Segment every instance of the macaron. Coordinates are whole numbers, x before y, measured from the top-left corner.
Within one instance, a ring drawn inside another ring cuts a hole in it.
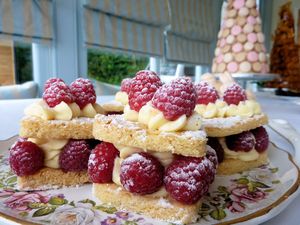
[[[263,51],[263,47],[262,44],[258,43],[255,43],[254,46],[255,51],[259,52]]]
[[[261,72],[264,73],[268,73],[269,72],[269,68],[268,64],[264,63],[262,66],[262,68]]]
[[[217,72],[221,73],[225,71],[226,65],[225,63],[221,63],[217,65]]]
[[[216,61],[218,64],[222,62],[223,62],[223,56],[221,53],[219,56],[218,54]]]
[[[234,42],[235,38],[233,35],[228,35],[226,39],[226,43],[228,44],[232,44]]]
[[[239,9],[238,14],[239,16],[246,17],[248,14],[249,16],[249,9],[247,7],[243,7]]]
[[[227,53],[224,55],[224,59],[223,59],[225,63],[228,63],[232,61],[233,60],[233,56],[232,53]]]
[[[246,24],[246,18],[244,17],[239,16],[239,18],[238,16],[236,20],[238,25],[242,27]]]
[[[242,29],[239,25],[234,25],[231,30],[231,34],[235,36],[236,36],[241,33]]]
[[[228,18],[232,18],[236,16],[237,14],[237,10],[235,9],[230,9],[232,10],[228,10],[226,15],[227,15]]]
[[[212,66],[212,71],[213,73],[218,72],[216,71],[217,67],[217,66],[215,62],[214,62]]]
[[[218,46],[215,50],[215,56],[219,56],[221,54],[221,50]]]
[[[230,62],[227,66],[227,68],[228,72],[233,73],[235,73],[238,69],[238,64],[235,62]]]
[[[245,0],[235,0],[233,4],[233,6],[235,9],[239,9],[243,7],[245,4]]]
[[[262,68],[262,64],[258,62],[256,62],[252,64],[253,71],[257,72],[261,72]]]
[[[260,17],[256,17],[256,22],[257,24],[261,24],[261,18]]]
[[[250,33],[253,32],[254,28],[253,25],[252,25],[248,23],[243,27],[243,31],[246,33]]]
[[[230,45],[225,45],[222,49],[222,53],[224,54],[228,52],[229,52],[229,51],[231,47]]]
[[[257,42],[257,35],[254,33],[249,33],[248,35],[247,33],[247,38],[248,42],[254,43]]]
[[[256,6],[256,1],[254,0],[247,0],[245,4],[248,8],[252,8],[252,7]]]
[[[241,43],[235,43],[232,47],[233,52],[237,53],[242,51],[243,47]]]
[[[244,61],[246,58],[246,53],[245,52],[242,52],[234,54],[234,57],[235,61],[240,62]]]
[[[249,62],[245,61],[241,63],[240,62],[239,69],[240,71],[246,73],[250,72],[251,68],[251,64]]]
[[[257,21],[255,17],[252,16],[248,16],[247,19],[247,23],[248,23],[252,25],[256,24]]]
[[[266,54],[262,52],[261,51],[258,55],[259,61],[261,62],[265,62],[266,60]]]
[[[250,51],[253,50],[254,46],[255,45],[251,42],[247,42],[244,44],[244,48],[246,51]]]
[[[237,36],[237,40],[241,43],[242,43],[246,42],[247,38],[248,37],[244,34],[242,33]]]
[[[262,25],[257,24],[255,25],[254,26],[254,31],[258,33],[262,31],[261,26]]]
[[[226,40],[227,39],[224,38],[220,39],[219,45],[221,48],[225,46],[226,42]]]
[[[254,51],[250,51],[252,52],[248,52],[247,57],[247,58],[250,62],[254,62],[258,61],[258,54]]]
[[[257,36],[258,42],[263,43],[264,41],[264,36],[262,32],[258,32],[260,33],[257,33]]]
[[[222,37],[225,38],[230,34],[230,30],[228,28],[225,28],[224,30],[223,28]]]
[[[250,11],[250,15],[255,16],[253,17],[257,17],[259,15],[257,10],[256,7],[255,8],[251,8]]]
[[[228,29],[229,28],[233,27],[234,23],[234,20],[231,18],[230,18],[225,21],[225,25]]]

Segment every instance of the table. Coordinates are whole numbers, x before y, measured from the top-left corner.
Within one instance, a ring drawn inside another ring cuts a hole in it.
[[[300,98],[282,97],[275,96],[271,93],[257,93],[257,99],[260,103],[262,107],[263,111],[267,113],[271,119],[280,118],[289,121],[298,131],[300,134]],[[1,126],[0,133],[0,140],[5,140],[12,136],[17,134],[19,129],[19,122],[23,115],[23,111],[25,107],[37,99],[27,99],[25,100],[0,100],[0,122]],[[265,225],[272,225],[276,224],[280,225],[284,224],[295,225],[299,225],[300,196],[297,196],[295,200],[282,212],[278,215],[272,219],[262,224]],[[269,129],[268,129],[271,140],[279,147],[287,150],[293,154],[293,147],[283,138],[276,133]],[[111,100],[113,96],[102,96],[96,100],[99,102],[105,102]],[[0,220],[2,224],[11,224],[13,223],[8,223]]]

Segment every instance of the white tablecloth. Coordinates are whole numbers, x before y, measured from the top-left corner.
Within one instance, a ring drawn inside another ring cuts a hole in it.
[[[266,112],[269,116],[269,118],[273,119],[277,118],[284,119],[288,121],[300,132],[300,98],[296,98],[280,97],[275,96],[270,93],[261,93],[256,96],[258,96],[258,100],[261,104],[264,112]],[[0,131],[0,140],[4,140],[14,135],[18,134],[19,126],[19,122],[23,115],[23,111],[26,106],[36,100],[34,99],[30,99],[26,100],[0,100],[0,122],[1,126]],[[275,217],[264,224],[267,225],[276,224],[281,225],[285,224],[294,225],[299,225],[300,223],[299,217],[300,207],[300,196],[298,196],[285,210]],[[269,130],[270,137],[273,142],[281,148],[285,149],[292,153],[294,151],[291,145],[287,141],[277,134]],[[104,102],[113,98],[110,96],[101,96],[98,100],[98,102]]]

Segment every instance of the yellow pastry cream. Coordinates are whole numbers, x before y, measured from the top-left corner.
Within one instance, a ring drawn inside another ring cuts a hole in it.
[[[250,100],[242,101],[237,105],[230,104],[229,106],[226,102],[225,102],[221,100],[218,100],[214,103],[209,103],[208,105],[202,104],[197,104],[195,108],[195,111],[204,118],[206,119],[217,118],[222,118],[234,116],[249,117],[256,115],[261,113],[261,109],[259,103],[253,100]]]
[[[45,120],[70,120],[74,118],[81,117],[85,117],[94,118],[94,116],[98,113],[103,113],[104,111],[100,105],[96,103],[92,104],[90,103],[86,105],[83,109],[79,109],[81,108],[75,103],[76,102],[68,104],[62,101],[61,103],[52,108],[48,106],[46,102],[44,100],[40,100],[30,105],[26,108],[25,109],[25,115],[32,116],[36,116],[41,118]]]
[[[43,150],[45,158],[44,159],[44,165],[45,167],[54,168],[59,168],[59,156],[61,152],[64,147],[68,142],[68,139],[51,139],[51,140],[35,138],[29,138],[28,141],[30,141],[34,143],[40,147]]]
[[[149,102],[141,108],[139,112],[130,109],[129,105],[126,105],[124,109],[124,115],[125,119],[131,121],[138,122],[147,126],[151,130],[156,130],[170,132],[189,130],[192,131],[199,130],[201,126],[201,117],[198,113],[194,113],[189,117],[183,115],[173,121],[170,121],[165,118],[162,112],[152,106],[150,102]]]
[[[254,148],[247,152],[239,151],[235,151],[231,150],[227,147],[226,142],[224,137],[220,138],[218,140],[224,150],[224,152],[225,158],[240,159],[238,160],[245,161],[251,161],[255,160],[259,158],[259,154]]]
[[[115,100],[123,104],[124,105],[128,104],[128,95],[127,93],[122,91],[118,91],[115,96]]]

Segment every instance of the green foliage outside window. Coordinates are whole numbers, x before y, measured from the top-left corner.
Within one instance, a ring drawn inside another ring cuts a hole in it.
[[[15,41],[14,51],[15,63],[16,83],[20,84],[25,82],[33,80],[32,63],[32,55],[31,46],[30,44],[26,44],[16,43]]]
[[[89,77],[99,81],[116,85],[119,85],[122,80],[127,77],[133,77],[137,71],[145,69],[148,64],[149,59],[145,57],[138,57],[126,55],[121,55],[106,53],[100,51],[92,50],[88,50],[88,75]]]

